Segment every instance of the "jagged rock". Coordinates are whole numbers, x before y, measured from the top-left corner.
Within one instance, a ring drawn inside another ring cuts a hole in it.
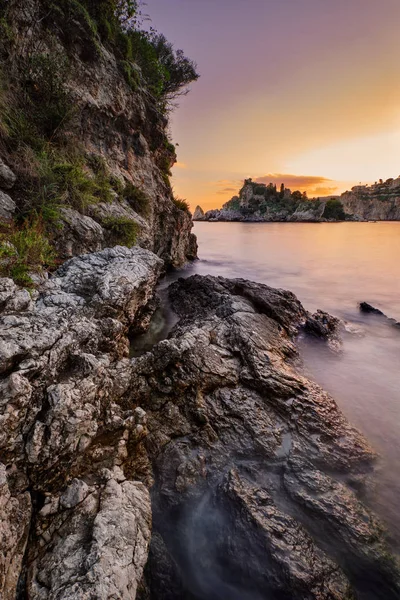
[[[60,210],[62,226],[62,235],[57,238],[56,243],[59,253],[65,258],[93,252],[100,251],[104,246],[104,233],[101,225],[88,216],[83,215],[77,211],[70,208],[64,208]]]
[[[158,542],[147,568],[147,598],[172,598],[182,585],[184,597],[212,600],[226,596],[234,599],[276,597],[338,599],[352,598],[352,593],[380,581],[382,597],[396,600],[400,591],[399,569],[386,547],[382,529],[351,488],[352,480],[368,473],[375,455],[360,434],[346,420],[331,397],[297,371],[294,337],[311,317],[293,294],[246,281],[196,276],[174,283],[170,289],[171,301],[181,320],[167,339],[134,362],[128,396],[139,399],[146,409],[148,431],[145,444],[157,478],[153,492],[154,532],[162,537],[166,549]],[[311,493],[316,508],[308,508],[293,482],[299,473],[315,484]],[[319,312],[313,318],[313,334],[331,337],[336,321]],[[234,468],[229,480],[225,474]]]
[[[362,302],[359,306],[362,313],[371,314],[378,316],[383,317],[387,322],[396,327],[400,327],[400,322],[398,322],[394,319],[389,317],[379,309],[376,308],[366,302]]]
[[[13,172],[4,162],[0,157],[0,188],[7,189],[11,189],[14,185],[16,180],[16,176]]]
[[[22,492],[16,495],[12,491],[12,476],[7,471],[6,466],[0,463],[0,527],[1,531],[0,552],[0,585],[1,597],[5,600],[15,600],[15,592],[20,573],[27,540],[29,530],[31,514],[31,500],[29,492]]]
[[[202,208],[198,205],[195,210],[193,216],[193,221],[199,221],[204,220],[205,214]]]
[[[14,600],[17,580],[20,594],[36,600],[88,600],[92,598],[134,600],[138,588],[143,600],[195,597],[201,600],[264,598],[267,594],[299,600],[344,600],[365,587],[379,585],[386,600],[399,598],[399,570],[388,550],[381,526],[350,487],[371,469],[375,455],[361,435],[346,420],[331,397],[298,371],[296,336],[309,323],[313,334],[328,340],[335,334],[336,320],[323,313],[309,314],[292,293],[247,281],[197,276],[174,283],[170,289],[171,302],[180,319],[168,338],[139,357],[128,359],[128,332],[147,320],[163,261],[142,248],[114,248],[68,260],[28,303],[13,301],[20,291],[10,280],[0,281],[0,459],[7,467],[0,471],[0,509],[6,534],[0,566],[0,594]],[[152,511],[154,538],[144,581],[142,577],[150,540]],[[151,512],[148,490],[153,483]]]
[[[1,325],[0,330],[0,456],[4,464],[12,465],[0,487],[0,508],[2,519],[2,550],[4,558],[0,565],[0,596],[14,599],[30,525],[32,494],[37,531],[29,541],[22,584],[31,598],[59,598],[79,600],[92,597],[105,599],[117,594],[121,598],[132,599],[145,563],[150,535],[150,508],[147,490],[139,482],[129,481],[120,468],[127,460],[128,448],[133,451],[147,433],[144,411],[131,409],[115,402],[129,374],[129,360],[114,361],[128,352],[127,334],[151,299],[163,264],[154,254],[140,248],[116,248],[72,259],[63,265],[52,279],[45,282],[36,297],[31,299],[10,280],[0,280]],[[104,468],[111,474],[104,483]],[[47,497],[42,509],[40,497]]]
[[[28,587],[33,600],[81,600],[118,598],[122,600],[134,600],[147,557],[151,533],[151,508],[148,490],[141,483],[129,481],[118,482],[111,476],[103,485],[91,489],[83,482],[74,480],[61,497],[62,509],[50,515],[42,510],[38,517],[36,525],[36,534],[42,542],[30,567]],[[73,501],[65,503],[66,496]],[[58,504],[52,499],[52,504]]]
[[[278,508],[267,490],[251,484],[232,470],[217,490],[216,504],[222,504],[222,510],[228,505],[228,521],[220,523],[220,531],[216,531],[220,552],[226,554],[234,566],[237,579],[249,583],[256,590],[263,590],[264,597],[281,593],[286,597],[305,600],[325,598],[332,600],[351,600],[353,596],[349,582],[339,567],[321,551],[302,525],[288,514]],[[234,528],[235,533],[233,540],[230,533]]]
[[[12,217],[16,209],[16,205],[9,195],[0,190],[0,219],[10,220]]]

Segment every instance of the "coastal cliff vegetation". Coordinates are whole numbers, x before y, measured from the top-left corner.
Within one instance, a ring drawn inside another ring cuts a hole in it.
[[[1,254],[9,258],[2,265],[2,274],[14,277],[15,263],[8,255],[16,252],[20,281],[28,281],[30,271],[49,267],[48,253],[36,252],[35,260],[27,259],[14,243],[16,234],[22,239],[40,228],[40,234],[58,263],[77,252],[71,251],[81,232],[75,232],[67,252],[61,238],[74,219],[80,227],[93,219],[92,230],[102,226],[104,240],[115,238],[116,229],[126,232],[117,236],[121,244],[131,245],[138,239],[146,246],[157,250],[159,214],[171,212],[171,223],[184,219],[175,210],[186,211],[174,198],[169,179],[171,166],[176,160],[175,148],[168,135],[168,115],[178,96],[187,92],[187,85],[198,78],[196,65],[155,30],[142,30],[141,5],[134,0],[44,0],[22,3],[11,0],[0,0],[0,215],[4,223],[0,232]],[[106,98],[105,88],[111,79],[114,85],[115,98]],[[151,166],[157,180],[153,187],[145,180]],[[107,146],[112,135],[119,137],[119,148]],[[181,253],[189,252],[190,222],[185,221],[188,230],[186,247]],[[172,263],[183,262],[181,257],[169,257]],[[87,250],[99,249],[94,240]]]
[[[206,213],[198,206],[194,214],[194,220],[221,221],[331,221],[400,220],[400,178],[395,179],[391,178],[385,181],[381,180],[372,185],[364,185],[354,186],[351,191],[345,192],[340,196],[335,196],[309,199],[306,192],[297,191],[293,192],[282,183],[278,192],[277,186],[271,183],[267,185],[250,179],[245,180],[239,194],[224,204],[221,210],[211,210]]]

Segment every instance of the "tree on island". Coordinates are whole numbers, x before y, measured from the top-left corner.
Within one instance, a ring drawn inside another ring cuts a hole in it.
[[[323,215],[324,218],[334,220],[340,221],[341,220],[345,220],[346,216],[343,206],[342,202],[337,199],[331,199],[327,201]]]

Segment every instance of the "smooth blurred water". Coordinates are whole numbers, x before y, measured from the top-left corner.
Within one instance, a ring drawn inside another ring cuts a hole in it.
[[[198,238],[200,260],[179,274],[186,276],[194,273],[220,275],[227,277],[240,277],[293,291],[309,311],[320,308],[354,324],[359,333],[345,336],[343,351],[340,355],[334,355],[319,343],[302,343],[302,352],[307,372],[333,395],[350,421],[362,431],[382,457],[377,471],[375,489],[371,489],[368,500],[386,521],[395,545],[400,544],[400,512],[398,506],[400,499],[400,330],[381,318],[360,313],[358,305],[361,301],[367,301],[380,309],[388,315],[400,321],[400,223],[342,223],[334,224],[282,223],[206,223],[196,222],[194,231]]]

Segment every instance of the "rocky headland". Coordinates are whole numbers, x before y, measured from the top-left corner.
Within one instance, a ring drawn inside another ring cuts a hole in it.
[[[274,184],[267,185],[249,179],[244,181],[244,185],[237,196],[225,203],[221,209],[210,210],[205,213],[199,205],[196,209],[192,218],[196,221],[277,222],[327,222],[348,220],[353,221],[387,220],[392,221],[400,220],[400,178],[380,182],[370,186],[357,186],[339,196],[308,199],[306,195],[298,191],[293,192],[282,185],[279,192]]]

